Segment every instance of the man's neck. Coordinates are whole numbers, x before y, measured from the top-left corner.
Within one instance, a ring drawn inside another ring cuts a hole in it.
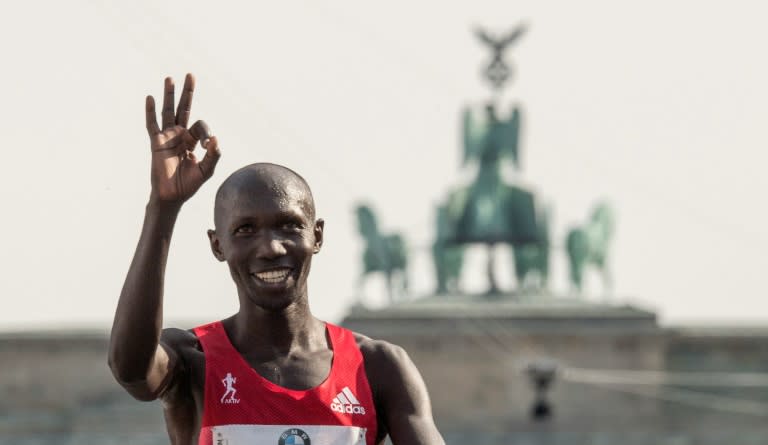
[[[233,343],[243,353],[286,355],[294,351],[322,349],[327,346],[324,323],[314,317],[310,311],[305,298],[281,310],[272,311],[253,305],[241,305],[239,312],[232,317],[229,326]]]

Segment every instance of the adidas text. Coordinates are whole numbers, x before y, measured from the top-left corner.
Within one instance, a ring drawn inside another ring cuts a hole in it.
[[[333,411],[341,413],[352,414],[360,414],[364,415],[365,411],[364,407],[357,405],[344,405],[335,403],[331,403],[330,407]]]

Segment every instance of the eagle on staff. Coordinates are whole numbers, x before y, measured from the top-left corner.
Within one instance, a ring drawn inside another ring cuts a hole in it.
[[[476,28],[475,35],[493,51],[493,56],[491,61],[484,71],[484,75],[491,83],[494,89],[501,89],[508,79],[511,72],[510,68],[503,59],[503,53],[506,48],[521,37],[527,29],[527,25],[521,23],[505,37],[501,38],[495,38],[482,28]]]

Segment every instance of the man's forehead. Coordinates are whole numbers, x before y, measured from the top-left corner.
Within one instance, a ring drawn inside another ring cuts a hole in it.
[[[255,164],[239,170],[225,180],[216,195],[216,207],[215,211],[217,219],[226,216],[236,216],[243,213],[251,213],[260,209],[267,210],[289,209],[298,205],[308,217],[314,218],[314,205],[311,193],[305,181],[293,171],[281,166],[270,164]]]
[[[220,187],[219,193],[250,193],[262,191],[269,191],[278,194],[291,193],[306,194],[310,193],[307,183],[296,173],[286,167],[274,164],[264,163],[254,164],[241,168],[228,177]]]
[[[306,188],[296,182],[298,181],[283,178],[275,180],[271,178],[265,178],[267,180],[259,180],[264,178],[257,179],[240,181],[227,185],[222,197],[232,200],[267,199],[274,199],[278,200],[287,199],[301,199],[305,197],[307,193]]]
[[[270,209],[288,208],[297,205],[304,206],[306,201],[306,194],[303,189],[294,186],[278,187],[251,186],[247,187],[240,187],[232,190],[222,197],[220,204],[227,213],[237,213],[238,209],[242,210],[253,207],[259,208]]]

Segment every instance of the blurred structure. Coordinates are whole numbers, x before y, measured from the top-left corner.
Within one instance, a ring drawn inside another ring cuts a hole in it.
[[[489,81],[493,89],[498,90],[502,89],[504,85],[511,75],[511,69],[503,57],[505,49],[521,37],[525,32],[527,28],[525,24],[519,25],[503,38],[495,38],[489,34],[486,30],[478,28],[475,32],[478,38],[490,48],[493,53],[491,61],[485,69],[484,74],[485,79]]]
[[[557,363],[551,360],[545,360],[540,359],[530,362],[526,369],[535,390],[535,399],[531,411],[531,418],[536,421],[549,419],[552,415],[552,407],[546,396],[547,392],[554,381],[557,374],[558,368]]]
[[[514,105],[508,117],[502,117],[495,97],[483,106],[483,113],[478,113],[468,106],[463,113],[463,132],[464,164],[476,163],[477,174],[469,186],[461,186],[449,193],[445,204],[438,206],[436,236],[432,249],[437,281],[436,292],[440,294],[458,286],[457,282],[462,264],[463,247],[469,244],[483,244],[487,246],[488,255],[487,270],[488,283],[487,296],[498,296],[502,294],[495,276],[494,249],[497,244],[509,245],[513,250],[518,288],[524,283],[539,290],[546,288],[549,266],[549,233],[547,216],[536,209],[536,199],[533,192],[520,185],[510,184],[503,176],[504,163],[510,162],[515,172],[520,168],[519,138],[523,111]],[[503,58],[503,51],[523,34],[525,28],[521,25],[504,38],[494,39],[486,30],[477,30],[477,35],[493,52],[492,61],[483,73],[498,96],[509,78],[510,70]],[[534,281],[529,276],[537,276]]]
[[[475,33],[492,52],[491,61],[482,73],[493,89],[493,96],[480,107],[466,106],[462,113],[463,155],[464,169],[475,173],[470,183],[455,186],[436,210],[434,237],[431,249],[436,281],[435,295],[461,295],[460,277],[465,266],[464,255],[467,245],[484,245],[487,252],[486,274],[488,285],[484,295],[491,298],[510,297],[514,298],[549,295],[550,261],[552,246],[550,230],[550,210],[521,179],[521,163],[520,135],[524,111],[516,104],[505,114],[500,111],[500,94],[511,78],[511,70],[504,58],[504,51],[525,33],[526,25],[519,25],[503,37],[495,37],[487,30],[477,29]],[[585,226],[572,229],[567,235],[564,243],[569,258],[572,295],[582,295],[584,269],[593,264],[603,273],[604,294],[609,294],[612,288],[607,260],[607,254],[614,229],[613,212],[607,204],[601,203],[595,209],[591,219]],[[395,276],[406,276],[407,260],[402,236],[381,234],[371,207],[366,205],[357,207],[359,230],[366,243],[363,259],[363,272],[358,285],[359,301],[365,276],[373,272],[381,272],[385,275],[390,302],[407,288],[404,284],[395,285]],[[516,290],[500,289],[496,275],[495,248],[500,245],[507,246],[512,252]]]
[[[595,267],[603,276],[604,294],[612,292],[607,256],[615,227],[614,213],[607,203],[598,203],[585,223],[563,236],[570,267],[571,297],[552,295],[547,286],[551,245],[549,208],[520,180],[521,154],[519,139],[523,113],[516,104],[506,116],[500,113],[498,95],[512,73],[503,58],[503,50],[520,38],[525,28],[520,25],[501,39],[483,30],[476,33],[494,54],[484,73],[497,96],[483,104],[481,113],[467,107],[463,114],[464,164],[477,169],[469,184],[454,187],[437,209],[435,239],[432,250],[437,280],[436,295],[416,300],[401,301],[379,310],[357,305],[341,323],[350,329],[403,346],[421,371],[430,391],[436,421],[448,444],[647,445],[740,445],[768,443],[768,345],[768,329],[666,329],[659,326],[654,312],[629,305],[593,303],[581,298],[585,269]],[[462,257],[469,244],[484,244],[488,251],[488,291],[480,295],[463,294],[460,281],[462,267],[472,267]],[[493,247],[500,244],[512,248],[517,289],[500,290],[494,275]]]
[[[38,332],[0,334],[0,437],[0,445],[22,444],[29,445],[87,444],[100,445],[137,444],[157,445],[169,443],[160,402],[144,403],[136,401],[116,383],[106,364],[108,333],[104,331],[46,331]]]
[[[379,229],[377,219],[371,207],[364,205],[359,205],[356,210],[359,231],[365,241],[365,246],[363,254],[363,271],[358,281],[358,298],[362,298],[363,285],[366,278],[370,273],[379,272],[384,273],[390,303],[394,303],[396,298],[406,296],[408,287],[407,272],[407,251],[403,237],[399,234],[382,234]]]
[[[407,302],[378,310],[354,309],[342,323],[348,328],[404,346],[423,375],[431,395],[435,419],[448,444],[509,445],[678,445],[750,445],[768,443],[768,328],[661,328],[652,312],[630,307],[561,299],[518,301],[507,299],[489,300],[481,296],[442,296]]]
[[[566,237],[566,246],[569,259],[570,273],[569,277],[574,293],[580,295],[582,291],[583,276],[585,267],[589,265],[595,266],[601,273],[603,280],[603,293],[608,297],[612,292],[612,282],[607,259],[607,253],[614,229],[614,220],[613,211],[607,203],[601,203],[594,208],[590,219],[584,226],[571,229]]]

